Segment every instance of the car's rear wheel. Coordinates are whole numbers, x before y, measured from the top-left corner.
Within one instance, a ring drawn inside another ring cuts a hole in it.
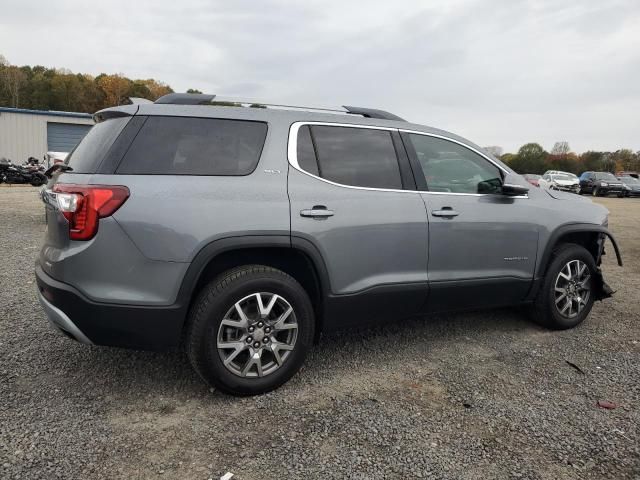
[[[597,267],[592,255],[582,246],[575,244],[564,244],[555,251],[544,278],[543,283],[531,310],[533,318],[536,322],[552,329],[565,329],[574,327],[581,323],[590,313],[595,299],[595,295]]]
[[[288,381],[301,367],[307,352],[312,344],[314,328],[313,310],[307,293],[295,279],[280,270],[264,266],[250,265],[227,271],[203,288],[191,309],[186,339],[186,350],[193,367],[207,383],[225,392],[237,395],[252,395],[268,392]]]

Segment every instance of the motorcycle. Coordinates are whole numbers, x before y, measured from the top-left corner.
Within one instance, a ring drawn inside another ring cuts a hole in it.
[[[32,164],[30,165],[19,166],[15,165],[9,160],[5,158],[0,158],[0,183],[15,184],[30,184],[33,186],[41,186],[47,183],[47,178],[42,172],[40,167]]]
[[[27,169],[31,172],[44,172],[45,169],[43,164],[40,164],[38,159],[34,157],[29,157],[27,161],[23,164],[23,168]]]

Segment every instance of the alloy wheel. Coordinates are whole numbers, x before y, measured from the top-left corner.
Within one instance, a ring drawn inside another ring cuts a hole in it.
[[[271,374],[280,368],[287,360],[294,349],[298,335],[298,325],[293,307],[284,297],[273,293],[257,292],[243,298],[234,304],[226,313],[219,327],[217,335],[217,349],[223,363],[228,370],[236,375],[246,378],[258,378]]]
[[[554,285],[555,301],[556,308],[560,315],[569,319],[574,318],[582,312],[588,303],[591,293],[591,275],[588,266],[580,260],[575,259],[567,262],[558,274]]]

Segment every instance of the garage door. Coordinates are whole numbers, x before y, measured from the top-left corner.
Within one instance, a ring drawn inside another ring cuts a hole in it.
[[[47,122],[47,141],[48,151],[65,152],[70,152],[82,139],[90,129],[92,125],[85,125],[61,123]]]

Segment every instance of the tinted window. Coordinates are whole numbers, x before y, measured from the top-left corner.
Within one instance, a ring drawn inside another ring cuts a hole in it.
[[[267,129],[266,124],[260,122],[182,117],[168,117],[152,116],[147,120],[130,147],[117,172],[123,174],[218,175],[245,175],[250,173],[256,168],[265,140]]]
[[[67,158],[65,162],[71,167],[75,173],[95,173],[107,152],[124,127],[125,127],[131,117],[118,117],[112,119],[106,120],[93,126],[84,138]]]
[[[497,193],[501,191],[502,179],[499,168],[478,154],[459,144],[439,138],[422,135],[410,134],[411,140],[416,152],[429,191],[440,192],[465,193]]]
[[[319,175],[316,157],[310,132],[309,126],[303,126],[298,130],[297,147],[297,155],[298,165],[304,170],[314,175]]]
[[[403,189],[398,162],[390,131],[359,128],[324,126],[311,126],[311,132],[315,143],[318,160],[318,166],[321,177],[342,184],[362,187],[396,189]]]

